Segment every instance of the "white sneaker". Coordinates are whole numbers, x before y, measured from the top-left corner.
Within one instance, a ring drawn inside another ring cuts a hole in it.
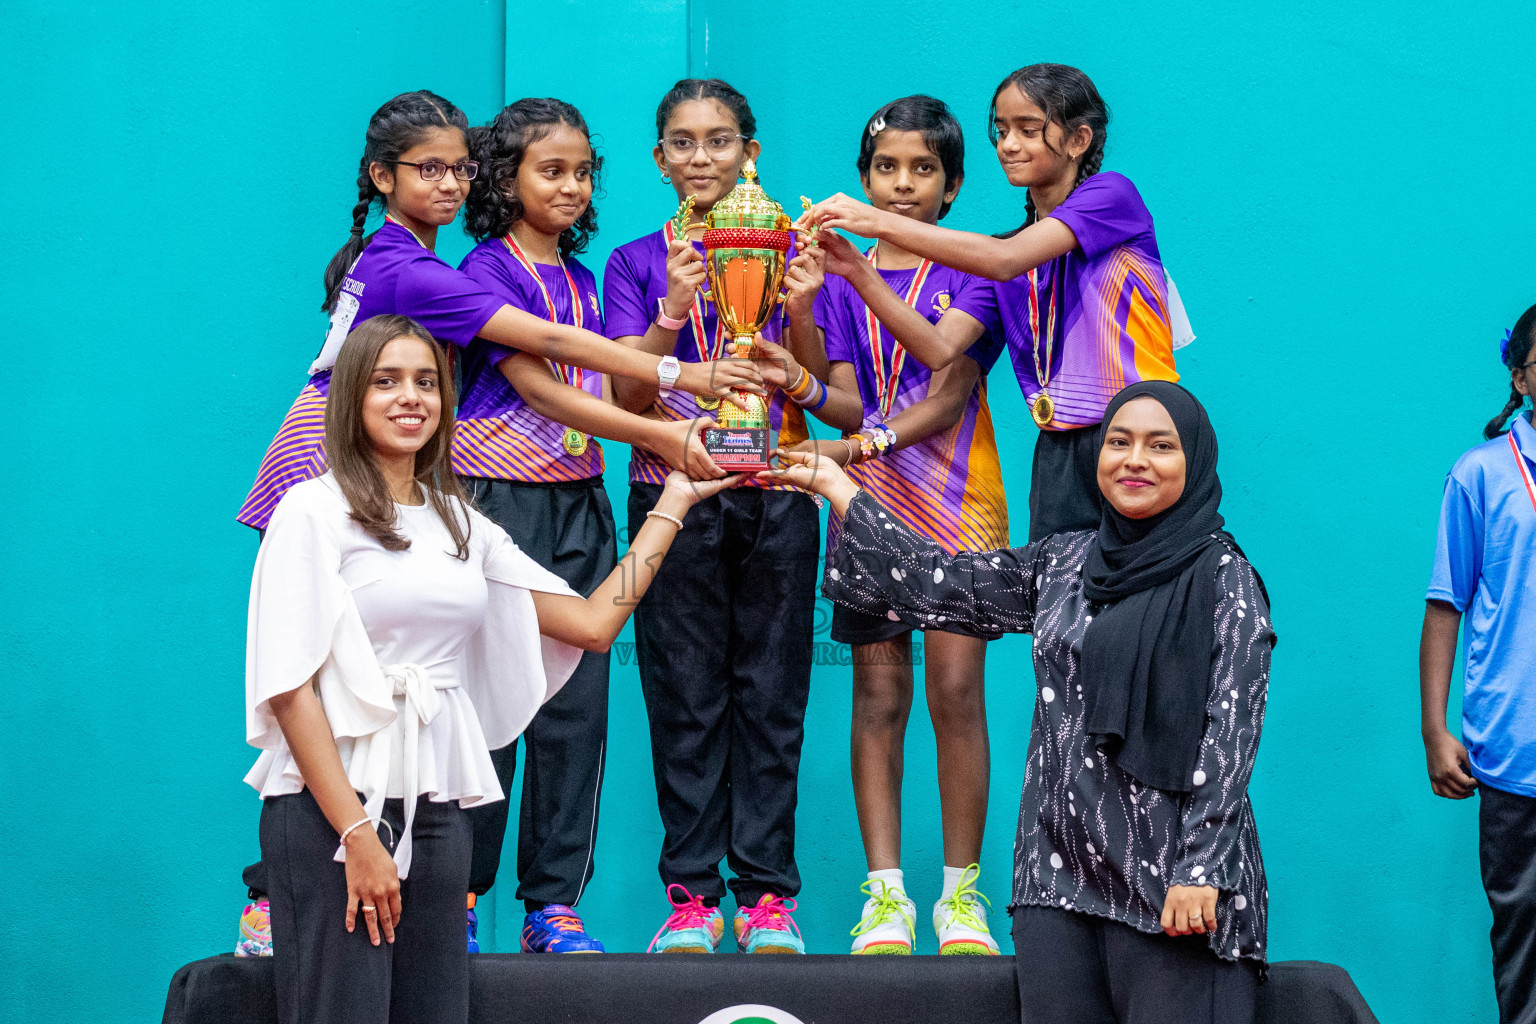
[[[851,953],[856,954],[885,955],[911,955],[915,942],[915,906],[902,889],[886,887],[881,883],[877,893],[875,879],[861,884],[861,891],[870,897],[865,903],[860,923],[849,933],[854,937]]]
[[[975,887],[979,872],[979,865],[973,864],[966,868],[953,895],[938,901],[934,906],[933,922],[939,945],[939,955],[999,955],[999,947],[990,934],[987,922],[987,906],[990,902]]]

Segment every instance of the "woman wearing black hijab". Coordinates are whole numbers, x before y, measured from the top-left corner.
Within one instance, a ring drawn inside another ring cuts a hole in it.
[[[1121,391],[1106,412],[1097,472],[1106,505],[1099,530],[1054,534],[1022,548],[952,556],[900,524],[828,460],[793,454],[783,476],[825,496],[845,523],[826,564],[825,595],[867,613],[989,638],[1009,632],[1031,633],[1038,686],[1015,847],[1015,881],[1011,904],[1023,1020],[1055,1024],[1214,1021],[1249,1024],[1265,959],[1267,888],[1247,789],[1264,714],[1273,633],[1263,584],[1222,525],[1216,439],[1204,410],[1189,392],[1169,382],[1141,382]]]

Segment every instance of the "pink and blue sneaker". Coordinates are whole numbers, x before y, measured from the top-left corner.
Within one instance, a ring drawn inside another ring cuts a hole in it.
[[[542,909],[527,915],[521,935],[521,950],[525,953],[604,953],[605,949],[601,943],[587,934],[583,922],[572,907],[559,904],[550,904]]]
[[[247,957],[272,956],[272,943],[269,900],[263,898],[249,903],[243,910],[239,924],[239,938],[235,951],[236,956]]]
[[[782,898],[766,892],[754,907],[739,907],[733,921],[739,951],[743,953],[786,954],[805,954],[805,949],[802,937],[790,914],[797,906],[793,898]]]
[[[692,894],[682,885],[672,884],[667,887],[667,896],[674,910],[648,946],[647,953],[713,953],[717,951],[725,930],[724,918],[719,908],[707,906],[703,898]]]

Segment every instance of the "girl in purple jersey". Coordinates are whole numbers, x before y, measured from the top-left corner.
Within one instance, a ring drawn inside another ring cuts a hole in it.
[[[802,265],[813,281],[804,290],[792,286],[788,302],[791,337],[797,352],[826,351],[829,409],[850,408],[843,440],[810,442],[800,447],[834,459],[906,524],[955,553],[1007,547],[1007,513],[982,377],[1000,352],[992,334],[937,373],[910,359],[847,281],[833,276],[821,286],[818,248],[807,248]],[[830,637],[853,646],[852,766],[855,796],[870,874],[862,889],[869,896],[854,934],[853,953],[910,955],[915,945],[916,906],[908,897],[900,859],[903,740],[914,693],[912,627],[835,604]],[[924,630],[927,702],[935,731],[944,841],[944,880],[931,916],[941,954],[998,954],[977,882],[989,783],[989,753],[984,696],[986,640],[936,628]],[[875,208],[934,225],[947,213],[962,185],[964,148],[961,126],[941,100],[911,95],[880,107],[862,129],[856,166],[866,195]],[[887,288],[929,320],[942,321],[966,291],[985,282],[914,255],[890,242],[877,242],[866,255]],[[896,439],[865,458],[864,441],[893,434]],[[767,353],[789,363],[781,351]]]
[[[438,339],[464,348],[477,336],[497,344],[586,369],[656,380],[700,395],[721,396],[735,382],[756,389],[759,378],[754,368],[739,363],[684,366],[675,374],[657,358],[614,343],[595,332],[557,323],[506,304],[442,261],[433,253],[438,229],[454,220],[479,169],[467,151],[467,120],[460,110],[437,95],[424,91],[399,95],[380,108],[371,118],[358,176],[359,199],[354,208],[352,234],[326,267],[324,311],[330,313],[330,329],[321,352],[310,368],[311,379],[290,411],[263,460],[258,477],[237,518],[248,525],[263,529],[278,500],[292,485],[324,472],[323,405],[335,356],[353,323],[381,314],[408,315],[419,321]],[[669,464],[698,476],[719,477],[686,424],[659,426],[635,423],[633,439],[646,441]],[[372,237],[364,238],[365,219],[375,202],[383,206],[387,221]]]
[[[936,325],[907,307],[845,238],[832,231],[822,232],[828,271],[846,277],[914,359],[933,369],[943,368],[990,329],[1002,331],[1032,415],[1041,430],[1035,447],[1030,498],[1030,540],[1099,523],[1103,500],[1095,482],[1099,423],[1110,400],[1124,386],[1141,380],[1178,380],[1173,354],[1172,306],[1151,217],[1135,186],[1121,174],[1101,171],[1110,110],[1082,71],[1060,64],[1036,64],[1013,72],[996,88],[990,121],[998,159],[1011,185],[1027,188],[1025,226],[998,237],[947,229],[873,207],[841,194],[817,204],[801,222],[895,243],[906,251],[994,282],[974,290]]]
[[[453,438],[453,464],[476,507],[508,532],[521,549],[580,593],[588,594],[611,572],[616,560],[616,526],[602,480],[603,454],[592,434],[621,437],[624,420],[655,430],[662,424],[623,412],[608,402],[609,378],[477,340],[465,353],[459,426]],[[481,165],[466,206],[466,228],[480,241],[459,269],[517,308],[556,322],[599,331],[603,328],[596,279],[577,258],[596,231],[597,213],[591,201],[601,164],[580,111],[561,100],[529,98],[506,106],[488,126],[472,131],[472,153]],[[604,947],[588,934],[575,908],[595,868],[594,853],[606,738],[610,658],[605,651],[586,653],[571,678],[523,734],[525,766],[517,847],[518,894],[528,912],[521,935],[522,952],[601,953]],[[471,899],[484,894],[496,879],[511,800],[473,810],[474,854],[470,875]],[[503,789],[510,793],[516,766],[516,743],[491,753]]]
[[[715,952],[727,930],[719,905],[727,891],[718,863],[726,857],[735,875],[729,884],[738,908],[734,921],[736,945],[745,953],[805,951],[790,915],[801,883],[795,859],[795,806],[812,660],[819,521],[811,496],[796,488],[748,479],[747,484],[703,501],[691,512],[679,541],[687,549],[636,612],[636,648],[651,732],[653,763],[664,836],[659,870],[673,909],[650,948],[658,952]],[[604,275],[608,335],[650,356],[671,355],[688,367],[721,357],[727,340],[705,285],[702,257],[688,238],[674,238],[674,225],[658,211],[658,229],[616,249]],[[746,161],[759,156],[755,119],[745,97],[722,80],[678,81],[658,106],[653,156],[662,180],[673,186],[667,212],[691,195],[694,225],[735,186]],[[691,421],[699,407],[686,395],[660,394],[648,381],[614,379],[616,397],[626,408],[668,421]],[[654,459],[637,450],[631,463],[630,529],[642,523],[663,480]],[[770,398],[770,419],[784,445],[806,438],[802,408],[777,389]],[[777,315],[763,330],[769,338],[780,337]]]

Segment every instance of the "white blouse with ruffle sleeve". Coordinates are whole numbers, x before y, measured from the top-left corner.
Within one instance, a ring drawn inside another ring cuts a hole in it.
[[[564,582],[522,553],[501,528],[469,508],[469,558],[458,559],[448,530],[431,505],[397,506],[397,531],[412,542],[406,551],[389,552],[350,519],[348,506],[331,473],[293,487],[277,506],[257,558],[249,605],[246,670],[247,741],[263,751],[245,780],[265,798],[301,792],[305,784],[270,707],[270,700],[315,680],[347,777],[364,798],[366,814],[377,824],[386,798],[405,799],[405,828],[394,853],[400,878],[407,877],[411,856],[410,831],[417,795],[470,808],[504,798],[489,753],[515,740],[539,709],[571,676],[583,651],[540,635],[531,591],[576,596]]]

